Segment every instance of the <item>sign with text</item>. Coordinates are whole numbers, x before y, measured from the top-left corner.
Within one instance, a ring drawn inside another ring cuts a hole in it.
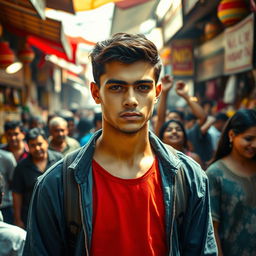
[[[254,36],[254,15],[252,14],[245,19],[241,22],[234,26],[230,28],[226,29],[224,38],[225,52],[224,70],[225,74],[232,74],[252,69],[253,65],[253,52],[254,44],[253,46]]]
[[[171,44],[171,59],[173,72],[173,76],[178,77],[189,77],[193,76],[194,72],[193,53],[193,42],[190,40],[173,40]]]

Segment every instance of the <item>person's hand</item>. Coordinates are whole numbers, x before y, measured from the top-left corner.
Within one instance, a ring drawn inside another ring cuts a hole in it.
[[[162,85],[162,93],[166,93],[170,91],[170,90],[173,86],[173,77],[172,77],[169,75],[164,75],[166,76],[162,77],[161,81]]]
[[[176,84],[176,93],[180,96],[184,98],[188,97],[188,88],[184,82],[182,81],[178,81]]]

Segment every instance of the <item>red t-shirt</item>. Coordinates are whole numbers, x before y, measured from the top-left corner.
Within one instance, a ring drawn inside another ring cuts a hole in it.
[[[113,176],[105,170],[95,161],[92,163],[94,184],[93,191],[93,230],[91,251],[91,255],[96,256],[115,256],[119,255],[126,256],[162,256],[167,255],[167,249],[165,225],[165,213],[160,172],[159,173],[157,158],[151,167],[142,177],[134,179],[123,179]]]

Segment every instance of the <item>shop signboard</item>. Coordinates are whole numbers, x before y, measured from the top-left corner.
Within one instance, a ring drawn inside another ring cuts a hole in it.
[[[224,71],[224,34],[222,33],[215,38],[207,42],[200,46],[195,49],[194,54],[196,61],[196,82],[200,82],[215,78],[223,75]]]
[[[224,70],[225,74],[233,74],[246,71],[252,69],[253,65],[253,52],[254,46],[253,48],[254,34],[254,14],[251,14],[241,22],[234,26],[225,30],[224,40],[225,50],[225,61]]]
[[[224,61],[224,53],[223,51],[211,56],[207,57],[209,58],[202,59],[197,61],[197,82],[200,82],[215,78],[219,77],[223,75]]]
[[[184,0],[184,13],[187,14],[193,9],[197,2],[199,2],[199,0]]]
[[[164,21],[163,27],[163,31],[164,43],[168,42],[182,27],[183,25],[182,4],[182,0],[175,0],[174,2],[173,0],[172,6],[165,16]]]
[[[190,40],[173,40],[171,44],[171,60],[173,75],[175,77],[189,77],[193,76],[194,72],[193,51],[193,42]]]

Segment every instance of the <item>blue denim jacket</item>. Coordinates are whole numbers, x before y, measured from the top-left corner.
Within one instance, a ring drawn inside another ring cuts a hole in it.
[[[170,152],[167,148],[153,133],[149,132],[150,143],[158,159],[163,187],[163,196],[165,204],[165,209],[167,242],[169,246],[169,256],[177,256],[181,255],[196,256],[207,255],[212,256],[217,255],[217,249],[214,237],[210,209],[208,182],[207,177],[198,164],[190,158],[179,152],[178,153],[179,158]],[[67,233],[64,212],[62,171],[63,159],[53,166],[43,175],[39,178],[35,188],[30,209],[26,243],[23,255],[45,255],[49,256],[66,255],[67,245]],[[92,200],[93,181],[92,174],[92,162],[96,141],[102,132],[100,131],[93,136],[88,144],[81,148],[76,157],[69,167],[74,169],[75,179],[79,186],[79,190],[81,197],[83,232],[80,233],[76,244],[76,250],[75,255],[89,255],[92,235],[92,217],[93,213]],[[186,210],[181,226],[178,224],[175,217],[175,204],[174,189],[175,177],[181,166],[184,168],[188,196]]]

